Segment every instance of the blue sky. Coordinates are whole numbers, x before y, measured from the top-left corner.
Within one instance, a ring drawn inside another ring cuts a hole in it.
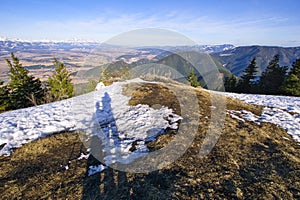
[[[55,40],[61,40],[75,38],[104,41],[120,33],[140,28],[164,28],[176,31],[190,38],[200,44],[221,44],[228,43],[236,45],[255,45],[300,46],[300,14],[299,10],[300,4],[300,0],[284,0],[280,1],[274,0],[235,0],[230,1],[220,0],[186,0],[174,1],[167,0],[135,1],[125,0],[119,1],[79,0],[0,0],[0,36],[5,36],[9,38],[16,38],[32,40],[50,39]]]

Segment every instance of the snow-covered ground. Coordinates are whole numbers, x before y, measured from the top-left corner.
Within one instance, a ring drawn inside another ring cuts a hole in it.
[[[172,109],[164,107],[159,107],[152,108],[147,105],[128,106],[129,97],[124,95],[122,87],[128,82],[119,82],[107,87],[100,87],[100,90],[91,93],[66,100],[49,104],[7,112],[0,114],[0,155],[10,155],[13,149],[21,146],[26,143],[51,134],[57,132],[67,130],[85,130],[88,139],[96,136],[102,141],[105,165],[109,165],[116,162],[126,164],[150,152],[145,143],[154,139],[168,128],[177,130],[178,122],[183,118],[173,113]],[[251,112],[243,110],[239,111],[227,111],[231,117],[242,121],[247,120],[258,124],[262,122],[269,122],[277,125],[287,130],[287,131],[296,142],[300,143],[300,98],[294,97],[225,93],[217,93],[239,99],[248,103],[265,106],[261,116],[257,116]],[[97,166],[90,168],[90,174],[103,170],[105,166]],[[130,81],[141,82],[140,78]],[[77,159],[87,158],[86,154]]]
[[[76,113],[75,115],[76,126],[84,130],[91,137],[96,135],[97,137],[101,139],[101,142],[104,147],[104,162],[108,165],[116,162],[126,164],[148,153],[149,151],[146,145],[146,142],[155,140],[158,135],[163,133],[167,128],[174,129],[179,128],[177,123],[181,118],[181,117],[173,113],[173,110],[165,107],[160,107],[159,109],[155,109],[146,105],[129,106],[128,103],[131,97],[123,95],[122,85],[125,83],[117,82],[111,86],[103,88],[96,92],[85,95],[83,100],[76,100],[73,104],[73,113]],[[91,126],[90,121],[92,121],[92,115],[94,115],[97,121],[96,125]],[[81,110],[84,110],[84,117],[76,112]],[[140,82],[143,80],[137,79],[129,81],[131,82],[136,81]],[[94,95],[87,99],[87,95]]]
[[[250,104],[260,105],[264,106],[263,112],[262,112],[261,116],[257,116],[250,112],[245,110],[239,111],[228,111],[231,117],[241,121],[245,120],[254,122],[258,124],[261,122],[267,122],[275,124],[285,129],[290,136],[297,142],[300,143],[300,97],[279,96],[265,95],[245,94],[214,92],[220,94],[230,97],[238,99]]]
[[[17,110],[0,114],[0,145],[5,145],[0,151],[0,155],[6,154],[10,154],[12,148],[16,148],[21,146],[24,144],[37,139],[41,137],[44,137],[55,132],[57,132],[70,129],[76,127],[71,113],[72,102],[69,98],[69,100],[61,101],[49,104]]]
[[[158,135],[163,133],[168,128],[173,129],[177,129],[179,121],[181,117],[173,113],[172,109],[164,107],[154,109],[146,105],[129,106],[128,103],[130,97],[123,95],[122,86],[128,82],[119,82],[94,92],[62,101],[34,107],[12,111],[0,114],[0,144],[3,148],[0,151],[0,155],[9,155],[13,149],[21,146],[26,143],[53,133],[65,130],[85,130],[88,138],[95,136],[102,140],[103,149],[105,155],[104,160],[107,165],[117,162],[123,163],[127,163],[149,152],[148,151],[145,142],[154,140]],[[141,82],[140,78],[130,81]],[[91,124],[96,124],[96,126],[91,126]]]

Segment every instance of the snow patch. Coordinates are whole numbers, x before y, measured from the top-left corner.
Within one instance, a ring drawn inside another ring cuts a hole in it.
[[[249,111],[244,110],[238,111],[232,110],[228,110],[229,115],[230,113],[231,118],[236,119],[240,121],[246,122],[244,121],[246,120],[252,122],[253,122],[259,125],[260,123],[259,116],[256,115]]]
[[[8,156],[11,152],[11,149],[19,147],[26,143],[37,139],[43,137],[47,136],[53,133],[71,129],[76,126],[72,118],[71,109],[72,100],[67,100],[34,107],[7,112],[0,114],[0,145],[6,143],[6,144],[0,151],[0,155],[7,154]]]
[[[97,91],[102,89],[106,87],[103,82],[99,82],[96,87],[95,90]]]
[[[39,138],[47,136],[53,133],[68,130],[90,130],[87,133],[87,140],[91,139],[93,136],[97,136],[102,141],[105,165],[109,165],[116,162],[125,163],[129,163],[149,152],[146,143],[154,140],[168,129],[177,129],[182,118],[174,113],[172,109],[162,106],[158,110],[146,105],[129,106],[128,103],[131,97],[124,96],[122,87],[129,82],[118,82],[91,93],[66,100],[30,108],[17,110],[0,114],[0,145],[3,149],[0,149],[0,155],[10,155],[12,149]],[[96,120],[98,127],[92,130],[90,124]],[[87,159],[88,155],[81,154],[78,159]],[[139,79],[135,79],[130,82],[146,82]],[[68,164],[65,169],[69,168]]]
[[[77,160],[88,159],[88,158],[90,155],[91,154],[87,154],[81,153],[81,154],[77,159]]]
[[[233,110],[228,111],[231,117],[236,119],[241,118],[258,124],[262,122],[268,122],[279,126],[286,130],[289,135],[297,142],[300,143],[300,97],[280,96],[267,95],[245,94],[230,93],[224,92],[220,92],[210,91],[216,93],[241,100],[247,103],[251,104],[264,106],[261,116],[257,116],[252,113],[248,111],[231,111]]]
[[[103,171],[103,170],[107,168],[106,166],[99,164],[101,165],[93,166],[89,166],[88,176],[91,176],[97,173],[99,173]]]
[[[129,106],[128,103],[131,97],[124,96],[122,93],[122,87],[124,83],[119,82],[95,92],[94,94],[95,108],[95,115],[101,130],[96,134],[102,141],[104,156],[104,161],[107,166],[117,162],[123,164],[127,164],[140,157],[150,152],[145,143],[155,140],[159,135],[164,133],[168,129],[177,129],[179,121],[183,118],[173,113],[172,109],[162,106],[158,109],[154,109],[148,105],[139,104],[135,106]],[[139,79],[137,80],[132,80],[129,82],[146,82]]]

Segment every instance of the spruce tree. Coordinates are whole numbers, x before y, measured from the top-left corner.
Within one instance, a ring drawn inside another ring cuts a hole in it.
[[[192,69],[189,74],[187,78],[186,78],[188,82],[189,82],[191,86],[196,87],[200,86],[200,84],[197,79],[197,76],[195,74],[193,69]]]
[[[104,83],[108,81],[111,77],[111,73],[109,72],[107,68],[105,69],[103,69],[101,74],[100,75],[99,82],[104,82]]]
[[[230,92],[236,92],[237,90],[237,79],[232,73],[231,77],[226,77],[224,81],[224,83],[225,91]]]
[[[121,70],[121,77],[123,80],[127,80],[130,79],[130,70],[128,66],[128,64],[126,67]]]
[[[287,95],[300,96],[300,59],[297,59],[292,65],[292,67],[285,81],[283,89],[284,91]]]
[[[255,83],[254,82],[256,78],[257,69],[256,62],[256,58],[254,57],[250,63],[245,69],[241,78],[238,83],[237,90],[240,92],[250,93],[254,92],[254,87]]]
[[[29,71],[23,67],[18,58],[12,53],[11,54],[12,63],[10,60],[6,59],[10,71],[9,75],[10,79],[9,83],[7,85],[9,92],[9,109],[16,109],[28,107],[37,105],[42,103],[44,99],[45,95],[45,89],[43,89],[41,81],[37,78],[35,78],[31,75],[29,75]]]
[[[52,101],[57,101],[69,98],[73,96],[74,92],[74,87],[72,83],[70,82],[72,81],[70,77],[71,75],[71,73],[67,71],[67,70],[63,63],[59,62],[55,57],[54,60],[55,73],[48,79]]]
[[[264,94],[269,94],[276,95],[281,94],[283,93],[282,88],[284,81],[285,77],[288,67],[286,66],[281,67],[279,64],[279,54],[276,54],[273,58],[269,63],[265,71],[262,73],[259,84],[260,88],[260,92]]]
[[[0,113],[8,110],[9,108],[9,93],[8,89],[6,85],[4,85],[4,83],[0,78]]]

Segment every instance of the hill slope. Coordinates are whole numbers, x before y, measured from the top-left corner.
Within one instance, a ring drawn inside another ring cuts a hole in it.
[[[240,76],[245,68],[248,66],[253,57],[256,57],[257,65],[259,68],[259,74],[264,71],[267,66],[269,62],[277,52],[280,56],[280,65],[287,66],[291,67],[291,64],[298,58],[300,58],[300,47],[293,47],[287,48],[281,47],[259,46],[243,46],[241,47],[237,47],[233,49],[227,50],[220,53],[212,54],[214,56],[222,62],[226,68],[236,75]]]
[[[180,123],[196,123],[195,138],[189,146],[178,146],[177,151],[181,148],[188,148],[179,159],[156,171],[140,174],[120,171],[110,168],[104,168],[92,155],[88,156],[88,152],[82,141],[82,132],[63,132],[28,143],[14,151],[10,157],[0,157],[1,176],[0,181],[2,199],[26,198],[101,199],[231,199],[270,199],[274,198],[283,199],[296,199],[300,197],[300,147],[282,128],[270,123],[256,123],[234,118],[227,111],[224,129],[212,151],[204,158],[199,157],[199,152],[210,125],[211,112],[215,109],[212,105],[209,92],[173,82],[160,80],[164,82],[134,82],[123,86],[122,93],[128,97],[128,104],[134,107],[141,105],[146,105],[155,110],[159,110],[163,107],[172,108],[174,113],[183,117]],[[158,135],[155,139],[145,143],[150,152],[166,148],[177,136],[184,137],[188,132],[180,132],[166,128],[163,133]],[[195,94],[199,105],[197,110],[190,108],[191,104],[184,104],[190,116],[199,116],[199,122],[188,119],[175,95],[173,90],[184,91],[185,95]],[[262,114],[262,107],[247,104],[235,99],[227,98],[227,109],[233,111],[247,110],[257,115]],[[112,87],[105,90],[111,95],[118,92]],[[144,160],[140,166],[146,165],[148,160]],[[114,102],[112,95],[112,108],[116,108]],[[164,155],[166,160],[172,155]],[[115,118],[118,123],[118,118],[115,110]],[[132,148],[131,153],[139,150]],[[95,95],[96,100],[102,97]],[[95,173],[90,173],[92,168]]]
[[[215,68],[222,74],[226,77],[231,77],[231,72],[221,65],[223,64],[217,59],[213,57],[209,57],[207,53],[185,52],[179,52],[178,54],[167,51],[164,52],[150,60],[148,59],[141,59],[135,62],[127,63],[122,60],[117,61],[112,63],[97,67],[91,69],[86,71],[79,76],[86,78],[93,78],[99,80],[102,71],[105,69],[113,76],[115,74],[120,75],[122,70],[126,68],[130,69],[129,76],[136,77],[147,74],[154,74],[167,77],[171,74],[172,79],[176,79],[177,81],[185,83],[186,82],[186,78],[193,69],[202,87],[206,87],[206,83],[203,79],[203,76],[209,76],[209,74],[200,74],[197,69],[203,69],[203,71],[210,71],[209,68]],[[188,61],[187,56],[193,64]],[[215,73],[215,71],[212,72]]]

